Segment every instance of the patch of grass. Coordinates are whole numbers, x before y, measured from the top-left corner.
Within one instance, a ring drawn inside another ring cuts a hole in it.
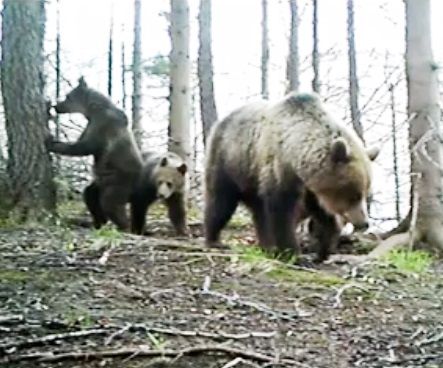
[[[17,270],[0,269],[0,280],[5,283],[11,283],[9,284],[20,283],[24,283],[30,280],[30,274],[24,271],[18,270]]]
[[[415,273],[422,273],[426,271],[429,267],[433,261],[433,257],[427,252],[418,250],[414,251],[402,250],[392,250],[385,258],[386,261],[401,271]]]
[[[83,309],[75,308],[77,309],[72,309],[66,312],[63,317],[64,322],[69,326],[79,326],[85,328],[86,328],[90,327],[94,325],[94,321],[93,318],[90,313],[87,309]]]
[[[122,239],[122,233],[118,230],[111,224],[109,224],[109,223],[99,229],[95,229],[93,232],[93,237],[98,238],[117,242]]]
[[[342,278],[323,272],[311,272],[296,269],[290,266],[295,263],[295,256],[290,257],[286,257],[286,263],[278,259],[257,246],[245,246],[233,245],[232,249],[238,254],[237,259],[233,258],[232,262],[238,264],[237,269],[248,272],[253,271],[264,274],[269,277],[277,281],[287,282],[291,282],[299,284],[314,284],[328,286],[343,284],[345,282]]]
[[[62,218],[80,214],[84,213],[86,210],[85,205],[82,201],[76,200],[67,200],[59,203],[57,207],[57,211],[60,217]]]

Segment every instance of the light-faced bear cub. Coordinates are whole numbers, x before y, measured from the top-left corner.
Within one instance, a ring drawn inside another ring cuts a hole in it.
[[[339,227],[336,221],[337,215],[353,224],[355,228],[366,228],[368,224],[366,201],[370,191],[371,179],[370,161],[376,157],[378,149],[366,150],[357,135],[334,119],[316,95],[291,93],[276,103],[263,101],[242,106],[213,127],[208,141],[205,171],[205,238],[207,246],[220,246],[220,233],[230,219],[240,201],[251,210],[259,244],[268,249],[298,254],[300,250],[295,238],[294,220],[310,217],[314,222],[314,232],[321,236],[317,260],[322,261],[328,257],[332,244],[338,237]]]
[[[52,136],[48,137],[45,142],[47,149],[51,152],[71,156],[81,156],[92,155],[94,159],[93,169],[94,173],[94,180],[84,191],[84,200],[93,218],[94,225],[97,229],[110,220],[121,230],[129,231],[129,222],[125,207],[129,200],[142,171],[142,158],[133,138],[132,132],[128,128],[128,122],[125,113],[114,105],[106,96],[88,87],[84,79],[80,78],[78,82],[78,86],[68,93],[65,100],[57,103],[55,107],[56,112],[60,114],[71,113],[81,113],[87,118],[88,122],[86,127],[76,142],[72,143],[55,141]]]
[[[151,152],[147,152],[142,154],[144,163],[141,177],[131,198],[132,232],[136,234],[143,234],[146,220],[146,216],[149,206],[157,200],[162,200],[168,209],[168,215],[177,235],[187,235],[186,214],[186,180],[187,165],[177,154],[170,152],[163,154],[159,154]]]

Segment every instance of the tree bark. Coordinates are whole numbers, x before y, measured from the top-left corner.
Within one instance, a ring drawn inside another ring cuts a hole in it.
[[[289,0],[291,17],[290,35],[289,56],[288,54],[287,68],[288,92],[293,91],[298,91],[299,87],[299,61],[298,38],[298,7],[297,0]]]
[[[190,108],[191,104],[190,87],[190,72],[189,39],[190,30],[189,19],[189,8],[187,0],[171,0],[171,25],[170,30],[172,46],[170,56],[170,115],[169,138],[169,150],[176,153],[185,160],[189,167],[191,167],[192,159],[190,128]]]
[[[264,99],[269,99],[268,76],[269,52],[268,25],[268,5],[267,0],[262,0],[262,44],[261,67],[261,94]]]
[[[363,130],[361,122],[361,117],[358,100],[359,90],[356,59],[355,44],[354,12],[354,0],[348,0],[347,5],[347,31],[348,49],[349,71],[349,92],[351,116],[353,127],[359,137],[364,141]]]
[[[313,30],[313,40],[312,63],[314,76],[312,82],[312,87],[313,91],[318,93],[320,92],[319,77],[319,51],[318,28],[318,0],[313,0],[313,18],[312,22]]]
[[[142,80],[141,61],[141,0],[134,0],[134,32],[133,55],[132,69],[133,83],[132,106],[132,128],[136,142],[139,148],[142,149],[142,135],[143,131],[141,125],[141,111],[142,97],[141,84]]]
[[[391,129],[393,144],[393,169],[394,173],[395,195],[395,201],[396,217],[397,221],[400,221],[400,185],[398,165],[398,160],[397,137],[396,113],[395,108],[396,105],[395,100],[395,91],[394,86],[392,83],[389,88],[390,93],[391,97]]]
[[[408,94],[408,113],[411,117],[409,131],[409,140],[411,156],[411,173],[419,176],[417,183],[418,207],[417,227],[415,236],[428,244],[430,248],[443,253],[443,218],[442,185],[442,151],[440,129],[441,112],[439,106],[439,100],[437,68],[433,58],[431,43],[430,16],[430,0],[406,0],[406,63]]]
[[[53,180],[50,156],[45,149],[44,140],[47,133],[47,111],[44,95],[43,62],[43,48],[45,17],[44,1],[27,1],[3,0],[1,84],[5,115],[6,127],[8,142],[8,159],[7,168],[10,182],[11,202],[22,219],[39,216],[46,210],[53,211],[55,207],[55,189]]]
[[[112,97],[112,91],[113,81],[112,77],[113,73],[113,15],[111,11],[110,28],[109,34],[108,49],[108,95]]]
[[[203,142],[206,143],[206,138],[213,123],[217,121],[217,111],[215,102],[213,80],[212,46],[211,28],[212,22],[212,0],[200,0],[199,17],[199,41],[198,64],[198,72],[200,96],[200,106],[203,128]]]

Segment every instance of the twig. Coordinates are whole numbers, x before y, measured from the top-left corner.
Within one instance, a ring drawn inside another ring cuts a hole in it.
[[[274,362],[274,357],[266,355],[262,353],[241,348],[230,347],[225,345],[199,345],[191,347],[185,348],[181,350],[174,350],[170,349],[164,350],[150,350],[143,347],[135,348],[123,348],[115,350],[95,351],[75,351],[57,354],[43,352],[14,356],[6,358],[5,362],[28,361],[51,362],[57,362],[70,359],[75,360],[86,359],[90,360],[111,357],[126,357],[134,355],[148,357],[173,357],[190,355],[194,355],[211,352],[216,352],[236,356],[255,361],[267,363]],[[304,366],[294,360],[287,358],[282,358],[279,363],[289,364],[291,367]]]
[[[272,316],[278,318],[291,321],[295,320],[299,317],[299,313],[292,312],[288,311],[281,311],[274,310],[264,304],[260,303],[255,303],[239,299],[238,295],[230,296],[224,294],[216,291],[209,290],[210,286],[210,277],[206,275],[204,282],[201,292],[202,295],[208,295],[213,296],[226,301],[232,305],[244,306],[252,308],[256,310]]]
[[[437,334],[432,337],[423,339],[422,340],[415,343],[416,346],[421,347],[423,346],[432,344],[443,340],[443,332]]]
[[[47,343],[59,340],[73,338],[102,334],[108,333],[109,329],[94,329],[90,330],[86,330],[69,332],[68,333],[52,334],[37,338],[16,342],[11,342],[4,344],[0,345],[0,353],[5,352],[12,349],[18,349],[22,348],[38,346]]]
[[[249,361],[247,361],[239,357],[238,357],[223,365],[221,368],[231,368],[236,366],[241,363],[241,364],[249,366],[255,368],[261,368],[258,365]]]
[[[112,334],[104,341],[104,345],[107,346],[111,343],[114,338],[118,336],[123,334],[125,332],[131,329],[132,325],[130,324],[127,325],[116,331]]]
[[[357,284],[353,283],[349,283],[344,285],[337,291],[337,292],[334,298],[335,300],[335,302],[332,307],[334,308],[338,308],[342,306],[342,303],[341,298],[346,289],[355,288],[365,291],[366,293],[368,290],[361,286]]]
[[[8,315],[6,316],[0,316],[0,325],[7,325],[16,324],[20,323],[24,321],[24,316],[22,315]]]

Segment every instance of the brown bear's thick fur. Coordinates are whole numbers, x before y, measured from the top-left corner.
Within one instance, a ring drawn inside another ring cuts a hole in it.
[[[186,215],[186,199],[185,176],[187,171],[187,167],[183,160],[175,153],[169,152],[163,154],[159,154],[152,152],[143,152],[144,167],[139,181],[131,198],[132,232],[136,234],[143,234],[144,230],[147,212],[151,204],[158,200],[162,200],[168,208],[168,216],[178,236],[187,234]]]
[[[367,152],[354,132],[347,129],[334,120],[324,107],[316,95],[292,93],[277,103],[261,102],[249,104],[235,111],[213,127],[208,143],[205,171],[205,237],[208,246],[219,246],[219,235],[241,201],[251,210],[260,246],[281,251],[299,252],[294,233],[294,219],[310,216],[321,237],[318,257],[321,261],[328,257],[331,242],[338,238],[339,229],[334,215],[341,216],[358,228],[367,227],[366,199],[370,189],[370,160],[376,156],[375,152]]]
[[[51,136],[46,139],[46,147],[51,152],[71,156],[79,156],[94,155],[94,181],[84,190],[84,200],[93,218],[95,227],[100,227],[110,219],[120,230],[129,230],[129,222],[125,208],[130,199],[135,184],[138,180],[142,169],[142,158],[131,133],[128,129],[127,117],[123,111],[119,109],[104,95],[88,87],[84,79],[80,78],[78,86],[69,93],[64,101],[57,103],[55,110],[59,113],[81,113],[87,118],[88,123],[78,140],[74,143],[57,142]]]

